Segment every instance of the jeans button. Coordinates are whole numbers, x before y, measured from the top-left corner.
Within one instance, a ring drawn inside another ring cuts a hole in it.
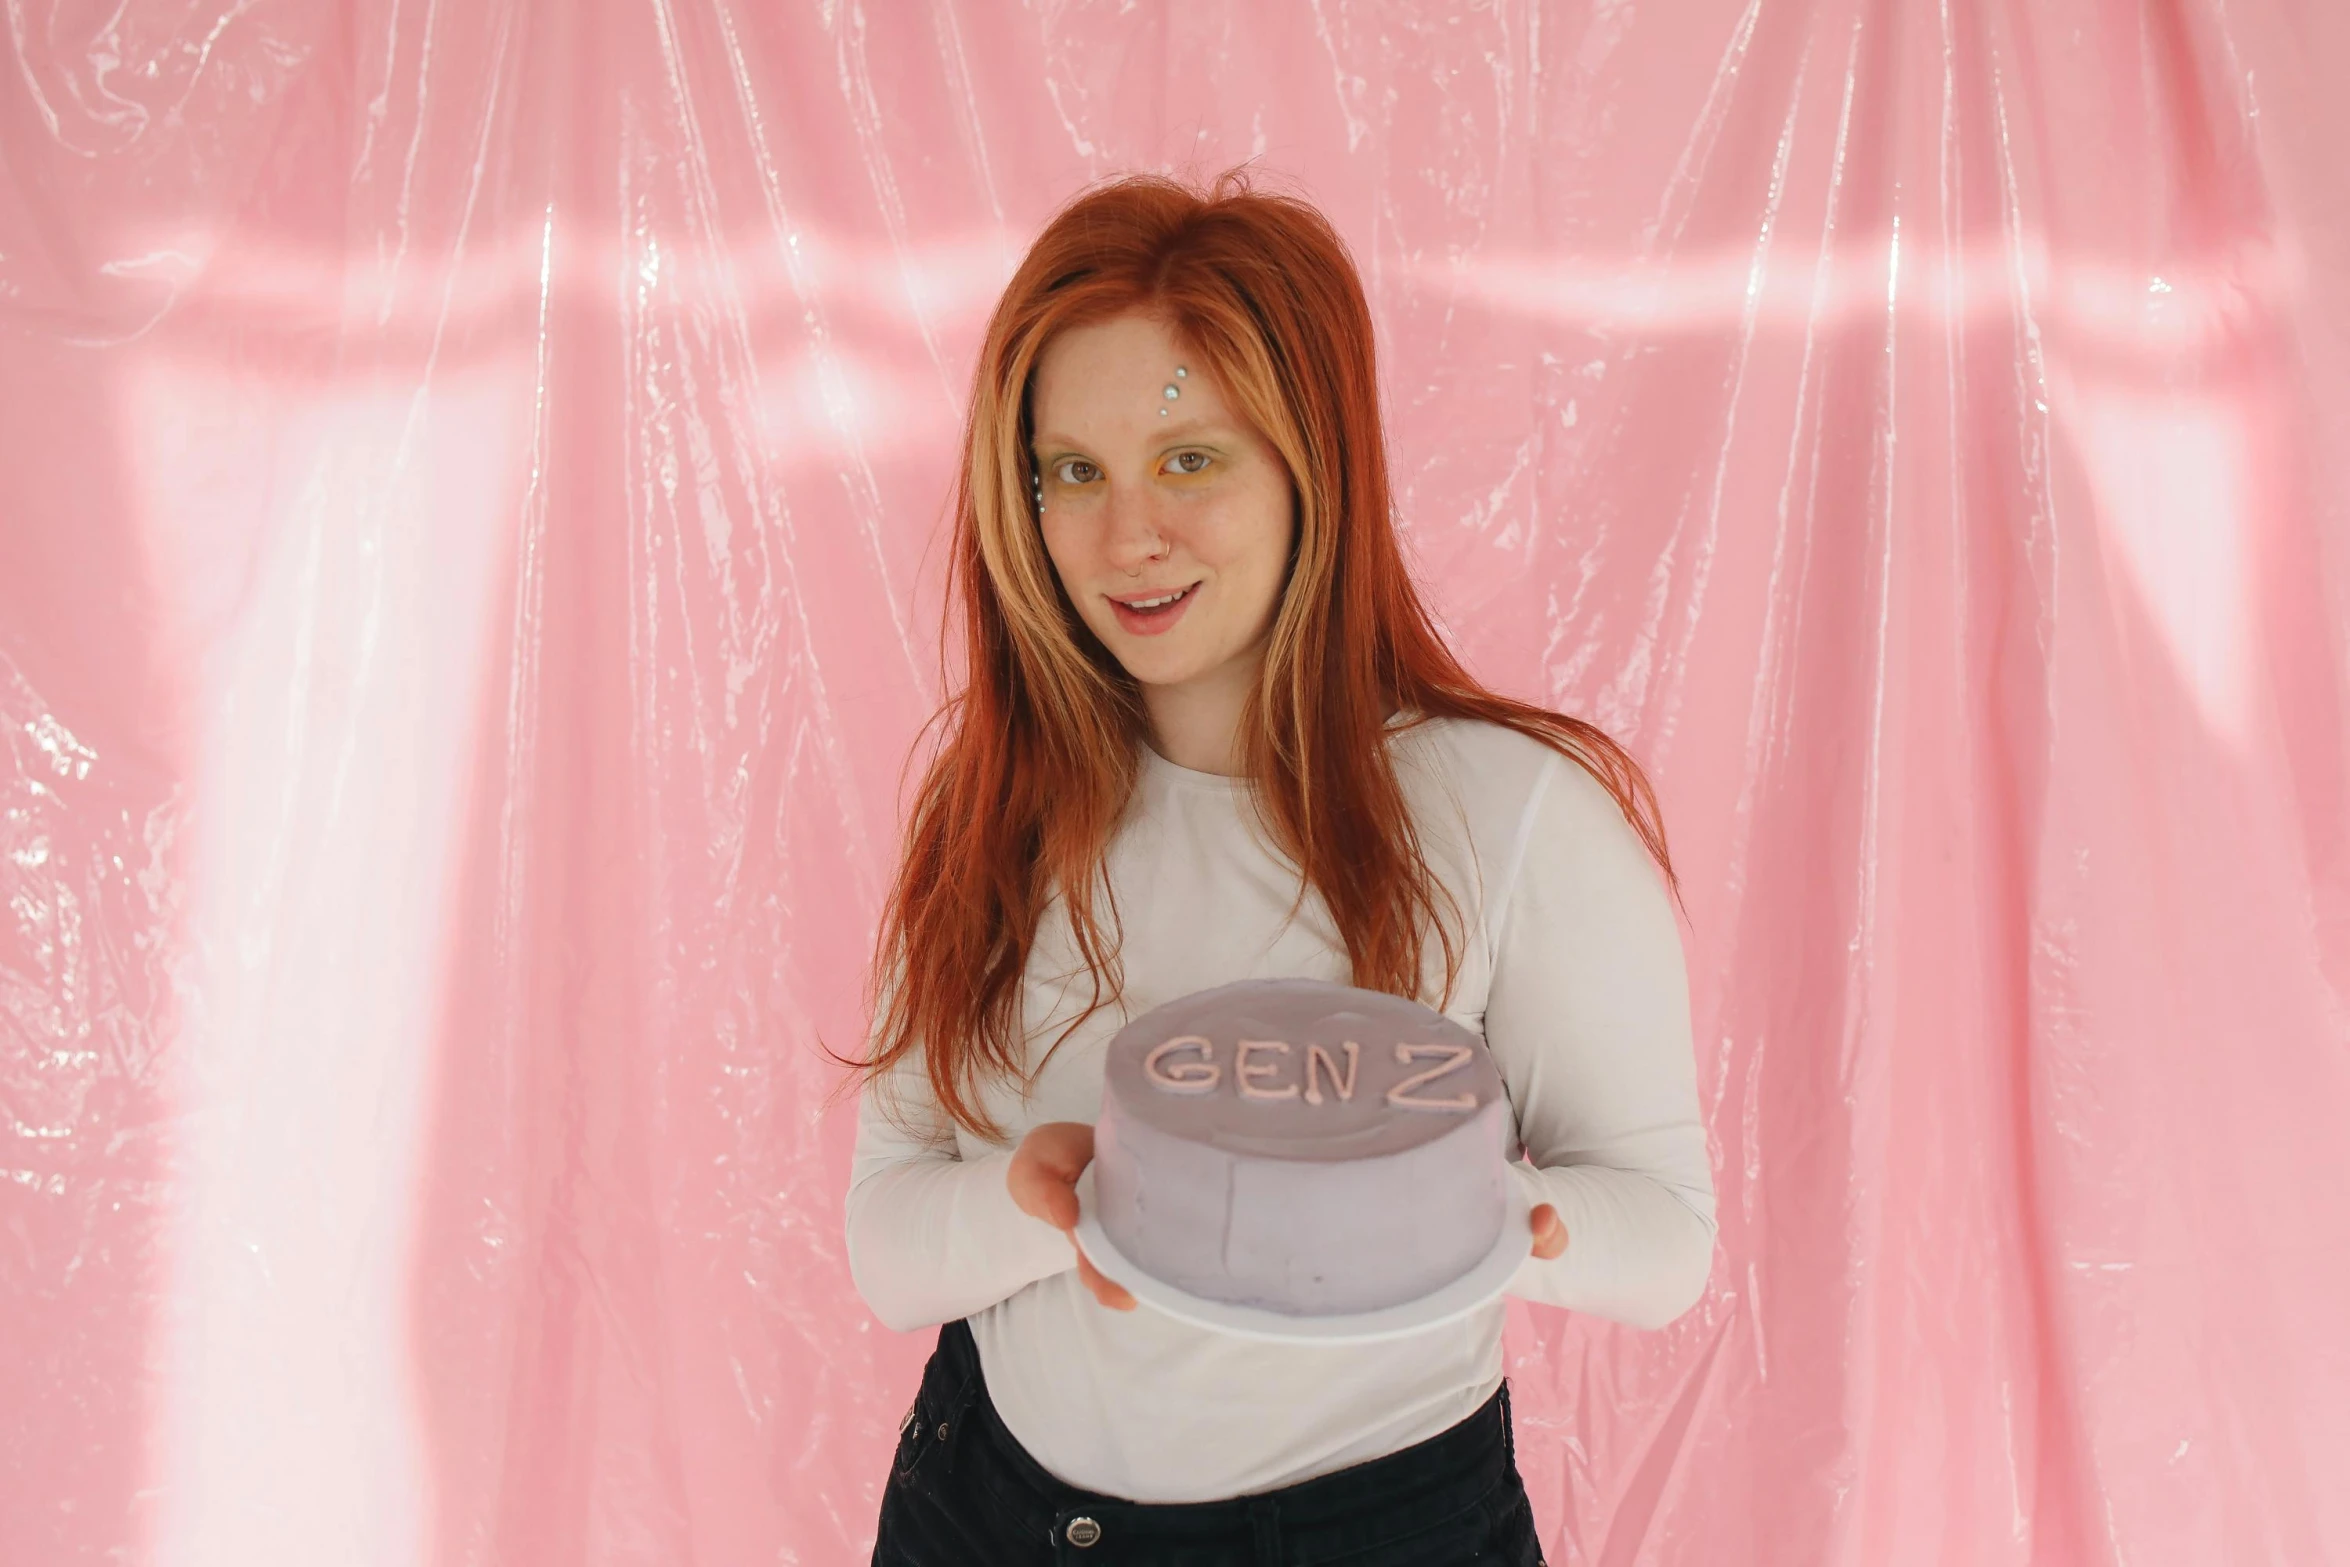
[[[1095,1519],[1080,1515],[1070,1521],[1066,1530],[1066,1538],[1069,1544],[1082,1548],[1089,1547],[1098,1542],[1102,1535],[1102,1528]]]

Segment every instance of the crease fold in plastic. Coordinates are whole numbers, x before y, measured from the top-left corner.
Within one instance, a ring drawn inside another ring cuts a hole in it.
[[[1681,879],[1722,1237],[1703,1303],[1654,1334],[1512,1305],[1518,1453],[1552,1561],[2061,1564],[2350,1562],[2342,1128],[2350,1122],[2350,188],[2350,12],[2281,0],[1506,4],[749,6],[737,0],[28,4],[12,6],[0,87],[0,1561],[15,1563],[818,1563],[864,1559],[891,1444],[929,1339],[880,1329],[851,1290],[838,1223],[851,1127],[818,1044],[859,1044],[861,966],[892,863],[907,748],[939,698],[940,547],[965,387],[989,304],[1055,204],[1119,169],[1257,167],[1324,206],[1357,252],[1375,309],[1403,527],[1449,633],[1485,679],[1608,725],[1656,778]]]

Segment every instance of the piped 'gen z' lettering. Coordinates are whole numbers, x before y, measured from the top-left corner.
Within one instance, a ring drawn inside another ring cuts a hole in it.
[[[1319,1105],[1325,1101],[1317,1082],[1318,1076],[1327,1073],[1341,1102],[1352,1102],[1359,1063],[1359,1044],[1353,1041],[1346,1041],[1342,1046],[1346,1056],[1347,1064],[1344,1079],[1338,1076],[1335,1063],[1324,1046],[1310,1043],[1307,1048],[1306,1073],[1303,1095],[1305,1103]]]
[[[1278,1089],[1259,1086],[1261,1080],[1273,1077],[1280,1068],[1275,1062],[1251,1062],[1250,1057],[1252,1051],[1277,1051],[1284,1055],[1289,1053],[1290,1045],[1283,1041],[1244,1039],[1237,1042],[1235,1073],[1242,1097],[1257,1099],[1285,1099],[1299,1097],[1300,1087],[1294,1083]]]
[[[1144,1059],[1145,1076],[1153,1087],[1163,1092],[1192,1096],[1211,1093],[1221,1079],[1223,1069],[1213,1060],[1213,1046],[1207,1038],[1197,1035],[1185,1035],[1172,1038],[1153,1048]],[[1163,1058],[1180,1050],[1196,1050],[1201,1059],[1163,1065]]]
[[[1304,1046],[1302,1081],[1278,1082],[1285,1060],[1296,1059],[1289,1041],[1245,1039],[1236,1042],[1232,1076],[1239,1098],[1260,1101],[1300,1100],[1309,1105],[1353,1102],[1359,1077],[1361,1046],[1355,1041],[1343,1041],[1344,1070],[1330,1047],[1317,1043]],[[1426,1097],[1420,1089],[1472,1063],[1473,1046],[1441,1043],[1397,1043],[1393,1060],[1405,1067],[1424,1059],[1438,1063],[1410,1074],[1384,1092],[1383,1101],[1390,1108],[1463,1114],[1475,1111],[1480,1103],[1472,1090],[1446,1098]],[[1158,1092],[1191,1097],[1213,1094],[1225,1079],[1214,1042],[1200,1035],[1180,1035],[1150,1048],[1143,1060],[1144,1079]]]
[[[1465,1045],[1397,1043],[1394,1058],[1402,1064],[1434,1055],[1444,1057],[1442,1064],[1408,1077],[1388,1091],[1385,1102],[1393,1107],[1453,1111],[1472,1111],[1478,1106],[1474,1094],[1467,1091],[1451,1099],[1436,1100],[1411,1097],[1409,1091],[1466,1065],[1472,1058],[1473,1048]]]

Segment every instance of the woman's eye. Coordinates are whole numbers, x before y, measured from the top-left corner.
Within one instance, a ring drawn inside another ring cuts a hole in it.
[[[1084,459],[1065,458],[1048,469],[1055,482],[1073,485],[1082,485],[1090,482],[1099,473],[1095,465]],[[1180,476],[1196,476],[1214,461],[1211,454],[1198,450],[1175,453],[1169,460],[1175,465],[1173,471]]]

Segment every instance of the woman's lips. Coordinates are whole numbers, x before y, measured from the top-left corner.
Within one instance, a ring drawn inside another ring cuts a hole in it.
[[[1110,599],[1120,626],[1132,634],[1146,636],[1160,634],[1171,628],[1184,614],[1195,597],[1199,583],[1194,583],[1183,590],[1182,596],[1172,603],[1153,610],[1137,610],[1116,599]]]

